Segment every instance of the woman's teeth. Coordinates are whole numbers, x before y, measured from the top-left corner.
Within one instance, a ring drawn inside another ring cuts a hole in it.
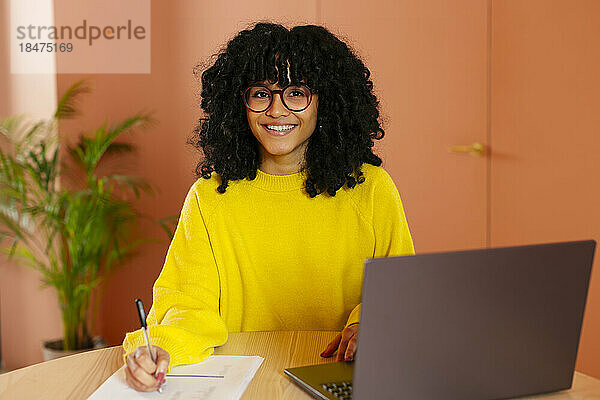
[[[276,125],[278,126],[270,125],[266,125],[267,129],[277,131],[285,131],[293,129],[296,126],[294,125]]]

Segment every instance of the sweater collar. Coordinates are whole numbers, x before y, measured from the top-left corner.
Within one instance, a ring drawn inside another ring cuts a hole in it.
[[[305,181],[307,177],[306,170],[303,170],[293,174],[283,175],[275,175],[269,174],[257,169],[257,174],[255,179],[251,181],[252,185],[256,186],[262,189],[270,191],[289,191],[305,188]]]

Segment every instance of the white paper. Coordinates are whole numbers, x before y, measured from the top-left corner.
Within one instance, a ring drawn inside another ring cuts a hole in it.
[[[129,387],[125,380],[124,366],[105,381],[88,399],[96,400],[107,399],[113,400],[128,399],[150,399],[173,400],[190,399],[205,400],[224,400],[228,399],[237,400],[241,397],[264,359],[259,356],[239,356],[213,355],[200,363],[188,365],[175,366],[166,378],[162,393],[155,392],[139,392]],[[174,375],[187,375],[180,378]],[[201,375],[199,377],[189,375]]]

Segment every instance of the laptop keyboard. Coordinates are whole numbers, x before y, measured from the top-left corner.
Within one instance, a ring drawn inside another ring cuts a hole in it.
[[[322,388],[331,393],[335,399],[351,400],[352,396],[352,382],[339,382],[337,383],[328,383],[322,384]]]

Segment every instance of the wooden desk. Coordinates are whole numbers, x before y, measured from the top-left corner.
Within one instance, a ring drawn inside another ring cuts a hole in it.
[[[252,332],[230,334],[228,343],[215,351],[215,354],[250,355],[260,355],[265,359],[242,399],[292,399],[307,400],[312,398],[284,376],[282,370],[287,367],[329,362],[318,355],[335,335],[335,332]],[[122,350],[119,346],[88,352],[38,364],[0,375],[0,399],[85,399],[122,365]],[[600,381],[576,372],[572,390],[547,395],[528,397],[527,399],[562,400],[600,400]]]

